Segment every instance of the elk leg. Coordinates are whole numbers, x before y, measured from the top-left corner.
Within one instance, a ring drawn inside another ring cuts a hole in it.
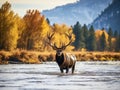
[[[69,67],[66,68],[66,73],[68,73],[69,69]]]
[[[61,73],[63,73],[63,68],[60,68]]]
[[[72,68],[72,75],[74,73],[75,65],[75,63]]]

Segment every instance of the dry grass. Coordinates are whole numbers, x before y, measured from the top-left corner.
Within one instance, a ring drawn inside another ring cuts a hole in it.
[[[73,54],[75,54],[77,58],[78,61],[107,61],[111,60],[112,61],[120,60],[120,51],[119,53],[115,52],[73,52]]]
[[[55,52],[42,52],[32,51],[20,50],[16,50],[14,51],[9,52],[5,51],[0,51],[0,64],[15,63],[24,63],[35,64],[33,63],[37,64],[48,61],[54,61],[55,59]],[[120,60],[120,52],[116,53],[117,52],[69,52],[75,55],[78,61],[113,61]]]

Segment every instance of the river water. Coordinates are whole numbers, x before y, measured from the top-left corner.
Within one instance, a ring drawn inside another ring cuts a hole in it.
[[[0,90],[120,90],[120,61],[115,61],[117,62],[77,62],[76,65],[75,73],[73,74],[71,74],[71,69],[70,72],[67,74],[61,74],[57,65],[55,62],[48,62],[41,64],[16,64],[0,65]]]

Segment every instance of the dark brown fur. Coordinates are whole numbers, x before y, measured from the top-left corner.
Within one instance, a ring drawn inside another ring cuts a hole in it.
[[[76,60],[74,60],[72,59],[72,55],[70,55],[72,54],[68,55],[62,53],[59,57],[56,53],[56,61],[59,66],[61,72],[62,74],[64,69],[65,69],[67,74],[69,70],[69,68],[72,68],[72,73],[74,73],[75,66]]]

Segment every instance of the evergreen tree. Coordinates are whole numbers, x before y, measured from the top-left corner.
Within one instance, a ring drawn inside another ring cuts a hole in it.
[[[120,34],[119,32],[118,43],[117,44],[119,52],[120,52]]]
[[[109,46],[109,51],[112,51],[112,39],[113,33],[111,28],[109,28],[108,33],[109,37],[108,35],[108,41],[109,45],[108,48]]]
[[[0,11],[0,49],[8,50],[12,50],[16,48],[17,44],[18,37],[18,33],[17,18],[18,16],[14,14],[14,13],[11,9],[11,4],[7,2],[6,2],[1,6]]]
[[[88,48],[86,48],[90,51],[95,51],[97,47],[96,45],[96,41],[95,32],[93,26],[91,26],[89,30],[89,35],[90,33],[87,43],[88,41]]]
[[[115,51],[119,51],[119,35],[117,29],[114,33],[114,38],[116,39],[115,44]]]
[[[104,27],[100,30],[104,31],[106,29]]]
[[[120,34],[116,36],[116,45],[115,43],[116,47],[115,45],[115,51],[118,51],[116,52],[120,51]]]
[[[80,49],[85,48],[86,48],[85,39],[83,30],[81,28],[80,33]]]
[[[89,36],[89,32],[87,27],[85,23],[84,26],[82,28],[85,39],[87,39]]]
[[[85,23],[82,28],[82,29],[84,40],[83,42],[85,43],[85,48],[88,48],[88,42],[89,32],[87,27]]]
[[[107,47],[106,39],[105,34],[104,32],[103,32],[100,38],[100,49],[101,51],[105,51]]]
[[[111,28],[109,28],[108,32],[108,36],[109,34],[112,38],[113,36],[113,32]]]
[[[76,50],[80,49],[80,34],[81,26],[79,22],[78,22],[74,25],[73,29],[73,33],[74,33],[76,37],[74,38],[76,38],[73,44],[74,44]]]
[[[115,30],[114,35],[115,38],[118,37],[118,32],[119,31]]]
[[[47,18],[46,20],[49,25],[50,25],[50,20]]]

